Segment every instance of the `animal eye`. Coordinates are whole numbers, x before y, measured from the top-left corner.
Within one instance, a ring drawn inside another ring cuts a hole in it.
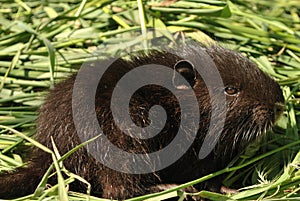
[[[225,88],[225,93],[228,95],[233,95],[237,94],[239,90],[237,88],[230,86],[229,86]]]

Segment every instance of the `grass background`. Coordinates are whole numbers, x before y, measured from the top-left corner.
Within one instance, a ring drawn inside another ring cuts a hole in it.
[[[76,71],[82,62],[99,58],[92,53],[98,48],[102,48],[102,56],[121,54],[133,45],[140,43],[147,46],[143,39],[146,34],[149,40],[155,35],[148,34],[151,28],[165,30],[160,33],[171,41],[183,36],[199,40],[216,40],[228,47],[244,53],[262,69],[277,80],[281,85],[286,101],[286,111],[272,132],[268,133],[268,140],[250,145],[244,153],[230,164],[228,168],[162,193],[134,198],[128,200],[141,200],[149,198],[157,200],[178,195],[184,196],[178,189],[185,186],[202,181],[219,174],[228,174],[224,184],[231,187],[243,185],[247,187],[234,195],[223,195],[202,191],[199,195],[214,200],[300,200],[300,174],[299,167],[300,157],[299,146],[300,142],[298,129],[299,125],[300,43],[300,0],[237,0],[229,1],[207,0],[132,1],[92,0],[88,1],[70,0],[57,1],[53,0],[44,1],[0,0],[0,138],[0,171],[11,170],[22,165],[25,157],[24,151],[30,144],[24,137],[31,137],[34,133],[37,110],[49,88],[63,78]],[[68,191],[64,186],[78,177],[69,173],[69,178],[65,180],[60,178],[57,185],[45,191],[40,191],[34,196],[29,196],[18,200],[66,200],[101,199]],[[64,168],[56,170],[67,172]]]

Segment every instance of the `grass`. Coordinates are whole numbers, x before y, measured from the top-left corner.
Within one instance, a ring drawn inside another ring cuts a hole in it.
[[[235,195],[222,195],[204,191],[198,194],[212,200],[299,200],[300,179],[299,174],[299,121],[300,107],[299,103],[300,63],[300,19],[299,15],[300,5],[298,0],[277,0],[273,1],[263,0],[224,1],[212,0],[153,1],[92,0],[88,1],[70,0],[58,1],[54,0],[42,1],[1,0],[0,5],[0,148],[0,171],[10,170],[22,165],[24,156],[21,152],[32,143],[36,146],[42,146],[27,138],[34,135],[36,112],[42,101],[47,89],[52,87],[57,82],[77,70],[82,62],[112,55],[118,55],[136,48],[135,46],[148,47],[149,43],[142,38],[154,39],[152,28],[160,31],[154,33],[174,41],[183,35],[200,41],[207,40],[217,40],[225,46],[242,52],[281,84],[286,101],[286,112],[269,136],[268,142],[255,143],[248,147],[244,154],[234,160],[228,168],[162,193],[134,198],[128,200],[161,199],[177,195],[185,196],[177,190],[188,185],[206,180],[219,174],[227,174],[225,184],[233,187],[241,184],[247,187]],[[57,166],[58,162],[67,156],[60,157],[55,151],[48,150],[54,158],[54,167],[58,173],[62,171],[69,175],[68,179],[59,181],[57,186],[38,192],[40,197],[25,197],[17,200],[55,199],[62,200],[104,200],[73,192],[67,192],[65,185],[79,177]],[[102,49],[99,55],[93,54],[96,48]],[[46,184],[41,182],[42,187]]]

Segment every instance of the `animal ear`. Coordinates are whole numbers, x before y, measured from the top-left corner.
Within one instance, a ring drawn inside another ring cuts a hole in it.
[[[172,80],[174,87],[176,87],[178,89],[187,89],[191,87],[193,88],[195,84],[196,77],[196,73],[194,67],[194,66],[190,61],[186,60],[179,60],[174,66],[174,72],[173,77]],[[179,79],[179,75],[175,73],[176,72],[177,72],[182,76],[183,76],[185,80],[190,84],[188,85],[180,80],[183,78]]]

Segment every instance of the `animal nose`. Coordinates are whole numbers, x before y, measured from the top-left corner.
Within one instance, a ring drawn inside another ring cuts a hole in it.
[[[284,105],[281,103],[275,103],[274,109],[275,119],[276,121],[283,112],[284,110]]]

